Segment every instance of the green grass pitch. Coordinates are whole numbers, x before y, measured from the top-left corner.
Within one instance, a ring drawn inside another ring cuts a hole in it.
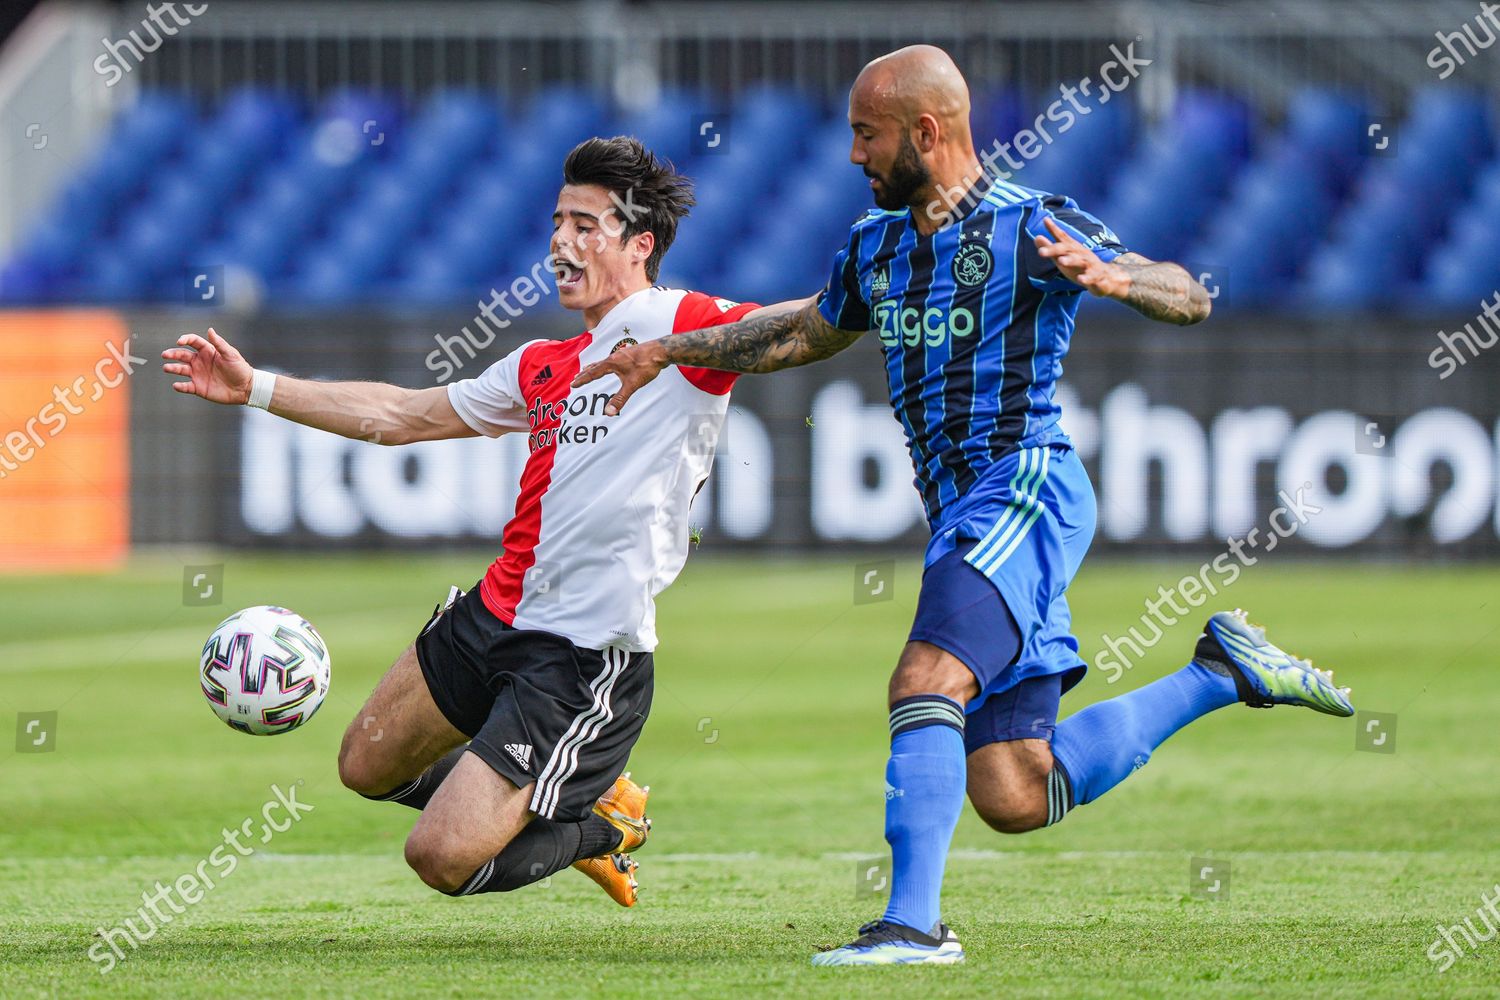
[[[1495,796],[1500,569],[1260,564],[1223,595],[1225,606],[1243,605],[1286,646],[1336,670],[1361,709],[1397,713],[1395,754],[1355,751],[1355,723],[1292,709],[1222,711],[1181,732],[1121,787],[1048,831],[1002,838],[966,811],[949,861],[945,911],[970,955],[960,968],[813,970],[811,952],[843,941],[883,904],[860,877],[883,852],[884,687],[913,610],[918,566],[900,563],[892,602],[854,605],[853,558],[812,562],[716,559],[703,552],[661,601],[656,704],[631,768],[653,787],[654,838],[640,854],[643,902],[625,912],[572,870],[518,893],[452,900],[425,889],[400,859],[411,811],[360,799],[339,786],[334,759],[343,726],[452,581],[467,586],[482,572],[484,558],[270,558],[226,553],[225,604],[184,608],[179,565],[145,559],[115,576],[0,579],[0,715],[58,710],[54,753],[6,752],[0,763],[0,996],[643,996],[1403,997],[1493,996],[1500,991],[1500,940],[1476,944],[1444,971],[1427,954],[1441,926],[1471,918],[1500,880],[1500,797]],[[238,735],[215,720],[196,689],[196,653],[213,624],[235,607],[284,603],[317,623],[333,649],[333,692],[304,730],[271,739]],[[241,820],[257,816],[273,785],[296,784],[297,799],[314,807],[103,976],[87,955],[96,931],[133,915],[143,892],[193,870]],[[1145,599],[1197,566],[1091,563],[1071,595],[1085,655],[1138,620]],[[1064,715],[1185,663],[1202,619],[1195,613],[1115,686],[1096,671],[1064,701]],[[1191,892],[1190,858],[1229,862],[1227,899]]]

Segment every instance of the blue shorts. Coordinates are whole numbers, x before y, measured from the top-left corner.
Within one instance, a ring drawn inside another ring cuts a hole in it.
[[[935,644],[962,660],[979,681],[980,693],[966,708],[975,737],[1011,730],[997,725],[991,715],[1037,708],[1033,701],[1055,687],[1058,697],[1081,680],[1088,666],[1079,655],[1065,593],[1092,540],[1096,516],[1094,493],[1080,460],[1069,445],[1019,449],[994,466],[945,516],[928,546],[921,593],[911,639]],[[1056,679],[999,700],[993,707],[987,703],[1032,679]],[[1055,722],[1056,698],[1046,730]]]

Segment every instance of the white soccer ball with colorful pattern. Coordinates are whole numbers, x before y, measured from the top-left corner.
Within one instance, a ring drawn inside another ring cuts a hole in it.
[[[200,661],[201,689],[215,715],[235,730],[255,735],[276,735],[298,728],[314,715],[327,695],[331,680],[331,661],[326,643],[310,623],[295,612],[275,606],[256,606],[239,611],[219,624],[204,646]]]

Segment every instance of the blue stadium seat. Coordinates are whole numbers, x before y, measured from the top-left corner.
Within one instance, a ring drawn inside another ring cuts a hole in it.
[[[48,289],[42,298],[62,300],[107,301],[90,292],[92,270],[89,254],[111,239],[142,198],[151,197],[153,182],[171,172],[171,166],[198,122],[190,104],[178,95],[147,91],[119,116],[105,142],[77,175],[65,183],[55,203],[21,244],[17,259],[23,265],[10,273],[17,287],[31,288],[40,280]],[[150,227],[139,223],[132,237],[150,246],[161,245],[161,234],[149,232]],[[143,293],[131,287],[128,296],[131,301],[141,301]],[[125,289],[118,281],[110,287],[125,295]]]
[[[1250,123],[1248,109],[1237,98],[1202,91],[1182,93],[1171,120],[1144,143],[1136,156],[1125,163],[1105,209],[1094,213],[1107,222],[1129,247],[1155,259],[1178,259],[1199,231],[1250,151]]]
[[[712,102],[693,96],[686,91],[668,88],[663,91],[653,106],[624,118],[619,123],[620,133],[634,136],[659,157],[671,161],[681,169],[687,169],[694,157],[695,138],[692,131],[696,116],[717,110],[704,106]]]
[[[28,306],[43,305],[53,301],[58,290],[58,284],[52,273],[42,266],[24,257],[17,257],[0,266],[0,304],[15,306]]]
[[[122,224],[117,246],[126,254],[140,260],[153,271],[163,272],[179,268],[184,264],[189,244],[205,233],[212,223],[214,206],[204,201],[192,178],[177,174],[166,179],[152,191],[148,198],[138,203],[134,211]]]
[[[502,160],[523,182],[545,178],[555,185],[560,178],[562,161],[567,152],[580,142],[601,132],[610,131],[607,126],[608,118],[603,103],[594,94],[577,87],[554,85],[540,91],[531,98],[517,122],[515,135],[525,137],[525,141],[503,146]]]
[[[147,262],[114,246],[103,246],[88,254],[82,267],[82,281],[70,290],[76,300],[85,303],[108,304],[141,304],[150,301],[154,285],[152,269]]]
[[[1184,260],[1193,265],[1208,268],[1226,277],[1229,292],[1221,306],[1285,304],[1282,291],[1294,282],[1314,248],[1307,235],[1332,216],[1358,168],[1358,127],[1364,116],[1358,105],[1334,93],[1313,89],[1296,95],[1289,106],[1285,131],[1267,144],[1264,153],[1239,175],[1209,223],[1204,238],[1187,251]]]
[[[454,306],[478,301],[485,288],[476,273],[489,273],[472,267],[468,258],[451,254],[446,248],[424,245],[413,251],[403,263],[402,268],[387,286],[381,298],[391,304],[417,306]]]
[[[1493,139],[1486,100],[1481,94],[1443,88],[1431,88],[1418,92],[1388,154],[1371,156],[1351,201],[1316,252],[1298,298],[1325,307],[1396,303],[1415,294],[1425,259],[1467,197],[1484,162],[1493,152]]]
[[[1360,131],[1369,120],[1369,113],[1361,99],[1341,92],[1319,88],[1306,88],[1296,93],[1289,104],[1282,141],[1284,146],[1301,152],[1316,173],[1323,190],[1341,200],[1352,187],[1363,166]]]
[[[1037,113],[1034,102],[1019,90],[1008,88],[986,88],[971,94],[971,126],[975,148],[981,152],[997,143],[1012,143],[1020,130],[1031,126]]]
[[[400,99],[397,95],[355,88],[341,88],[331,92],[320,101],[314,116],[315,125],[319,127],[334,125],[348,126],[356,140],[354,147],[358,156],[387,154],[401,144],[405,122]]]
[[[826,122],[809,141],[809,155],[790,170],[780,196],[770,210],[758,214],[756,222],[726,257],[719,294],[765,302],[804,297],[824,287],[834,254],[846,243],[852,222],[873,204],[862,170],[849,162],[850,137],[847,123],[837,119]]]
[[[308,255],[299,266],[299,270],[287,280],[275,283],[273,287],[279,300],[285,303],[301,307],[337,307],[359,300],[366,294],[371,275],[365,268],[344,258],[334,249]]]
[[[1492,298],[1500,283],[1500,255],[1495,252],[1495,234],[1500,231],[1500,160],[1490,164],[1475,183],[1473,199],[1456,213],[1453,226],[1447,237],[1427,258],[1428,267],[1416,291],[1414,304],[1478,308],[1479,302]]]
[[[812,102],[776,87],[757,87],[746,92],[733,108],[727,144],[719,150],[702,152],[693,166],[697,205],[672,250],[672,273],[686,284],[705,288],[721,280],[752,219],[775,213],[776,183],[803,155],[811,135],[820,131]]]
[[[44,280],[49,276],[66,277],[75,271],[84,253],[94,241],[97,227],[83,223],[73,224],[65,212],[55,212],[47,214],[32,231],[17,259],[24,262]]]
[[[371,303],[467,307],[494,284],[508,284],[544,258],[562,158],[575,143],[592,135],[633,134],[695,178],[699,202],[666,260],[662,281],[763,301],[808,294],[825,283],[830,259],[871,197],[859,170],[847,162],[850,140],[843,107],[823,107],[796,90],[766,83],[743,90],[731,103],[668,86],[651,106],[624,114],[574,85],[544,85],[509,114],[493,94],[441,87],[409,109],[392,94],[354,88],[333,91],[308,110],[284,95],[253,86],[233,90],[202,113],[184,95],[145,89],[0,265],[0,304],[64,302],[136,303],[178,300],[186,267],[219,264],[243,269],[265,281],[275,304],[316,307]],[[1370,118],[1357,96],[1314,87],[1293,95],[1280,126],[1255,125],[1245,103],[1227,94],[1185,90],[1167,120],[1140,138],[1135,102],[1118,95],[1061,130],[1056,117],[1043,123],[1054,139],[1013,180],[1070,196],[1111,225],[1134,250],[1228,271],[1230,305],[1474,305],[1500,285],[1500,259],[1490,246],[1500,226],[1500,172],[1487,98],[1454,86],[1415,92],[1390,155],[1371,155],[1365,134]],[[979,149],[1031,127],[1057,94],[975,88],[974,131]],[[707,112],[730,114],[726,145],[701,150],[692,122]]]
[[[456,179],[474,162],[492,159],[503,140],[505,131],[498,108],[470,91],[448,90],[439,92],[429,99],[422,114],[408,131],[394,166],[400,173],[407,192],[413,199],[424,203],[450,190]]]
[[[1011,180],[1028,187],[1073,197],[1083,209],[1095,214],[1101,213],[1115,176],[1114,165],[1126,162],[1134,142],[1135,116],[1133,105],[1125,96],[1114,96],[1107,103],[1095,105],[1082,100],[1083,105],[1091,109],[1087,115],[1074,114],[1074,123],[1065,131],[1060,131],[1056,123],[1047,123],[1052,142],[1044,146],[1031,161],[1025,161],[1013,148],[1010,155],[1025,166]],[[1002,140],[1013,144],[1015,133],[1009,133]],[[1002,158],[997,162],[1006,169],[1011,169]]]
[[[197,124],[197,116],[190,102],[179,95],[158,91],[144,91],[132,108],[121,114],[110,142],[117,149],[143,147],[154,151],[158,158],[169,156],[178,150]]]
[[[817,124],[820,117],[818,110],[807,96],[790,88],[771,84],[757,84],[746,88],[734,97],[731,142],[771,140],[774,144],[764,148],[794,153],[800,152],[808,135]]]

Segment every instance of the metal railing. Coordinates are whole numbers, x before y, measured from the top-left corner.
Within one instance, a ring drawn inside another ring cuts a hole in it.
[[[731,94],[760,81],[786,82],[838,102],[862,64],[884,51],[920,40],[951,50],[976,88],[1052,89],[1058,82],[1085,77],[1110,57],[1108,44],[1136,41],[1157,61],[1166,96],[1181,84],[1230,88],[1273,112],[1291,91],[1304,84],[1358,88],[1386,104],[1400,104],[1412,88],[1437,80],[1426,60],[1438,33],[1452,33],[1474,23],[1479,8],[1462,0],[1303,0],[1210,4],[1181,0],[1021,0],[1017,2],[929,2],[830,0],[816,3],[584,0],[574,3],[330,3],[221,1],[142,66],[145,81],[210,94],[251,81],[315,95],[348,84],[383,87],[414,97],[440,85],[470,86],[515,99],[546,83],[571,82],[629,99],[635,90],[667,84],[709,94]],[[1464,69],[1468,84],[1494,88],[1500,81],[1500,57]],[[137,12],[128,5],[119,14],[123,31]]]

